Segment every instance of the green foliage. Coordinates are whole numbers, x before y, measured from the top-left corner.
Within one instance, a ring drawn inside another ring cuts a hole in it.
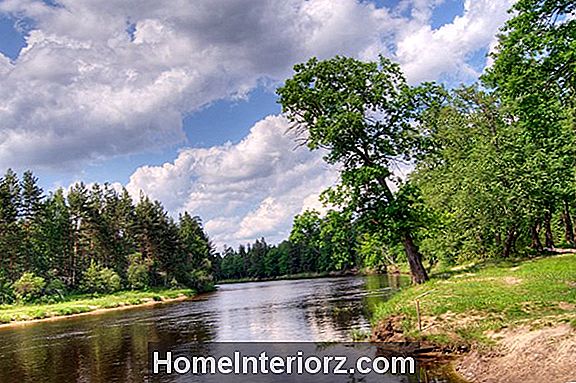
[[[213,289],[214,280],[212,275],[204,270],[200,269],[196,270],[189,274],[189,279],[187,282],[186,286],[194,290],[199,292],[210,291]]]
[[[11,283],[6,280],[5,279],[0,277],[0,304],[8,304],[13,302],[15,298],[14,291]]]
[[[64,300],[67,293],[67,289],[65,284],[61,280],[57,278],[52,278],[47,284],[44,290],[43,299],[47,299],[48,301],[47,303],[59,302]]]
[[[89,293],[112,293],[121,289],[121,281],[119,276],[113,270],[100,266],[93,262],[92,262],[84,274],[82,282],[82,290]]]
[[[357,215],[358,221],[363,223],[364,231],[385,232],[391,243],[403,243],[408,258],[414,281],[420,283],[428,279],[413,235],[421,225],[421,215],[415,203],[416,190],[393,174],[393,167],[403,161],[411,161],[421,149],[422,144],[416,124],[428,110],[436,108],[442,99],[442,89],[429,83],[416,88],[408,85],[398,65],[383,57],[377,62],[362,62],[351,58],[337,57],[330,60],[320,61],[314,58],[305,63],[294,66],[295,75],[278,90],[283,111],[293,124],[293,128],[310,149],[327,149],[325,160],[331,164],[338,164],[341,168],[341,184],[325,192],[324,196],[328,202]]]
[[[396,262],[393,255],[392,255],[379,234],[364,233],[359,237],[357,250],[365,268],[378,272],[386,272],[389,265],[395,265]]]
[[[138,253],[133,253],[129,258],[129,264],[127,272],[127,280],[129,288],[137,290],[145,289],[149,287],[149,265],[147,261],[143,259],[142,254]]]
[[[316,211],[308,210],[295,217],[289,240],[284,241],[275,246],[268,246],[264,239],[256,240],[253,244],[239,247],[237,251],[231,248],[227,248],[221,260],[217,277],[222,280],[251,280],[271,278],[293,275],[309,275],[324,274],[335,271],[350,270],[361,265],[356,249],[356,234],[350,214],[331,210],[323,217]]]
[[[199,271],[202,278],[196,278],[195,286],[201,281],[208,281],[215,268],[215,259],[210,241],[204,232],[199,218],[184,213],[179,222],[173,220],[160,203],[143,196],[136,204],[125,189],[119,192],[107,184],[94,184],[89,188],[82,182],[75,184],[66,192],[61,188],[46,196],[38,184],[37,178],[29,171],[24,172],[21,181],[13,170],[9,169],[0,180],[0,303],[8,303],[15,299],[13,284],[23,274],[32,273],[45,279],[49,284],[39,293],[23,293],[22,299],[38,301],[46,303],[62,301],[68,292],[84,290],[98,293],[118,290],[122,285],[135,289],[145,289],[169,285],[170,280],[175,279],[178,285],[185,285],[191,275]],[[131,257],[138,252],[140,257]]]
[[[14,290],[16,297],[19,302],[27,303],[36,301],[42,296],[45,285],[45,281],[44,278],[37,276],[30,272],[25,272],[13,285]]]

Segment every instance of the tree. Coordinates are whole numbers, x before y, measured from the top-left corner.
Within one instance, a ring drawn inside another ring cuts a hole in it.
[[[497,47],[493,55],[494,65],[488,71],[484,79],[505,93],[516,98],[519,103],[530,100],[529,95],[547,93],[561,99],[564,106],[573,109],[576,92],[576,20],[573,16],[576,11],[576,3],[571,0],[518,0],[511,9],[514,15],[502,28]]]
[[[299,247],[300,253],[300,260],[299,264],[300,272],[308,272],[317,270],[317,261],[321,256],[321,220],[319,212],[307,210],[301,214],[295,216],[292,229],[289,238],[291,243]]]
[[[0,179],[0,268],[6,271],[6,275],[9,280],[14,281],[21,273],[25,265],[23,258],[22,245],[23,234],[20,226],[18,222],[21,206],[21,189],[18,177],[12,169],[8,169],[3,178]]]
[[[73,261],[73,238],[74,230],[73,230],[71,214],[67,204],[63,189],[58,189],[46,199],[43,210],[39,218],[38,231],[35,235],[38,249],[37,257],[41,258],[39,263],[43,264],[44,273],[56,270],[56,276],[63,280],[69,288],[74,286],[74,278],[76,274]]]
[[[320,245],[321,255],[317,262],[317,269],[322,271],[333,270],[331,269],[340,270],[350,269],[359,266],[356,251],[356,235],[354,226],[349,212],[340,212],[330,209],[322,220],[320,226]]]
[[[422,257],[414,238],[414,232],[418,226],[409,201],[401,200],[402,195],[393,191],[393,185],[400,186],[401,182],[395,178],[392,169],[393,165],[399,161],[409,161],[418,145],[418,135],[412,124],[418,116],[422,90],[409,87],[397,64],[381,57],[379,63],[365,63],[351,58],[338,57],[325,61],[314,59],[294,67],[296,74],[277,90],[283,111],[292,124],[292,128],[311,150],[322,149],[326,150],[325,160],[331,164],[338,164],[341,168],[341,185],[327,193],[329,202],[348,208],[380,228],[389,228],[390,236],[403,244],[414,282],[421,283],[429,279],[422,262]]]
[[[21,201],[22,217],[25,222],[30,222],[37,216],[42,207],[43,191],[37,184],[38,180],[30,170],[23,173],[21,185],[22,195]]]
[[[451,92],[445,105],[434,114],[430,114],[421,127],[427,137],[427,150],[419,159],[416,169],[411,176],[412,180],[418,187],[423,197],[425,205],[434,212],[435,222],[427,227],[427,238],[423,242],[424,247],[437,258],[448,263],[473,257],[496,255],[508,256],[512,253],[519,234],[523,231],[527,219],[537,204],[534,200],[535,181],[530,173],[529,157],[525,153],[526,148],[517,127],[513,125],[495,96],[482,91],[473,86],[460,88]]]
[[[524,137],[525,157],[532,159],[530,164],[535,178],[532,196],[539,197],[540,212],[533,215],[532,231],[533,247],[541,247],[537,237],[540,227],[544,228],[546,248],[554,248],[552,221],[554,215],[560,212],[565,228],[565,238],[568,243],[575,243],[569,201],[573,200],[576,193],[573,180],[574,161],[574,144],[576,80],[576,21],[573,17],[576,7],[576,3],[568,0],[520,0],[511,8],[516,14],[506,24],[502,30],[494,57],[494,64],[483,77],[483,82],[495,92],[513,117],[513,124],[519,129],[519,137]]]

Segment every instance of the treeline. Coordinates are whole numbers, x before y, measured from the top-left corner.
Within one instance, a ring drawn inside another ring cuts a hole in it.
[[[439,261],[454,263],[464,260],[536,254],[559,245],[574,247],[574,214],[576,207],[576,18],[576,2],[561,0],[519,0],[513,7],[513,18],[502,28],[491,65],[477,84],[450,90],[432,82],[409,86],[398,65],[383,57],[377,62],[365,62],[343,57],[320,61],[313,59],[294,67],[295,74],[277,91],[283,111],[292,124],[292,129],[311,150],[324,149],[326,161],[341,168],[339,184],[323,193],[324,201],[349,218],[348,223],[358,234],[350,238],[359,248],[364,235],[385,254],[395,254],[402,249],[416,283],[428,280],[428,267]],[[414,170],[406,177],[399,177],[398,170],[401,164]]]
[[[136,204],[125,189],[119,192],[107,184],[95,184],[89,188],[84,183],[77,183],[66,192],[61,188],[46,196],[38,185],[36,177],[29,171],[24,173],[21,180],[11,169],[0,180],[0,301],[9,301],[16,297],[32,300],[47,295],[61,296],[66,292],[110,292],[121,288],[140,289],[162,286],[184,286],[199,290],[206,288],[212,283],[212,265],[214,257],[211,244],[202,227],[200,219],[185,213],[176,221],[169,216],[160,203],[142,195]]]
[[[240,279],[263,279],[294,275],[311,275],[354,270],[358,271],[385,272],[392,268],[398,267],[398,263],[406,260],[400,249],[387,247],[382,238],[367,232],[349,214],[332,209],[322,215],[316,211],[307,211],[295,217],[290,237],[279,244],[272,246],[266,243],[265,239],[256,240],[253,244],[241,245],[236,249],[226,247],[216,266],[219,280]]]

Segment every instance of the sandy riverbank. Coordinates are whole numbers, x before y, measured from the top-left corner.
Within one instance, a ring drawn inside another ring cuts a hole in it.
[[[573,253],[554,256],[546,255],[532,259],[500,260],[455,267],[436,272],[430,282],[405,289],[377,307],[372,339],[391,342],[404,340],[422,342],[424,351],[431,349],[430,358],[448,356],[455,360],[454,365],[459,374],[471,382],[528,383],[532,382],[561,383],[576,382],[576,263]]]
[[[485,351],[473,350],[455,362],[455,369],[463,378],[472,383],[566,383],[576,381],[576,330],[568,324],[564,324],[540,329],[532,329],[525,327],[506,330],[489,336],[497,342],[497,346]]]

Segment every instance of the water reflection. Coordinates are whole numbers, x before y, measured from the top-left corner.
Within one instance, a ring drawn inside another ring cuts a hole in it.
[[[349,340],[351,329],[369,329],[369,316],[375,306],[394,292],[391,286],[397,287],[408,281],[397,276],[354,277],[223,285],[218,291],[189,301],[144,308],[137,308],[27,325],[21,327],[0,329],[0,382],[142,382],[147,368],[147,348],[149,342],[172,346],[211,341],[310,341]]]

